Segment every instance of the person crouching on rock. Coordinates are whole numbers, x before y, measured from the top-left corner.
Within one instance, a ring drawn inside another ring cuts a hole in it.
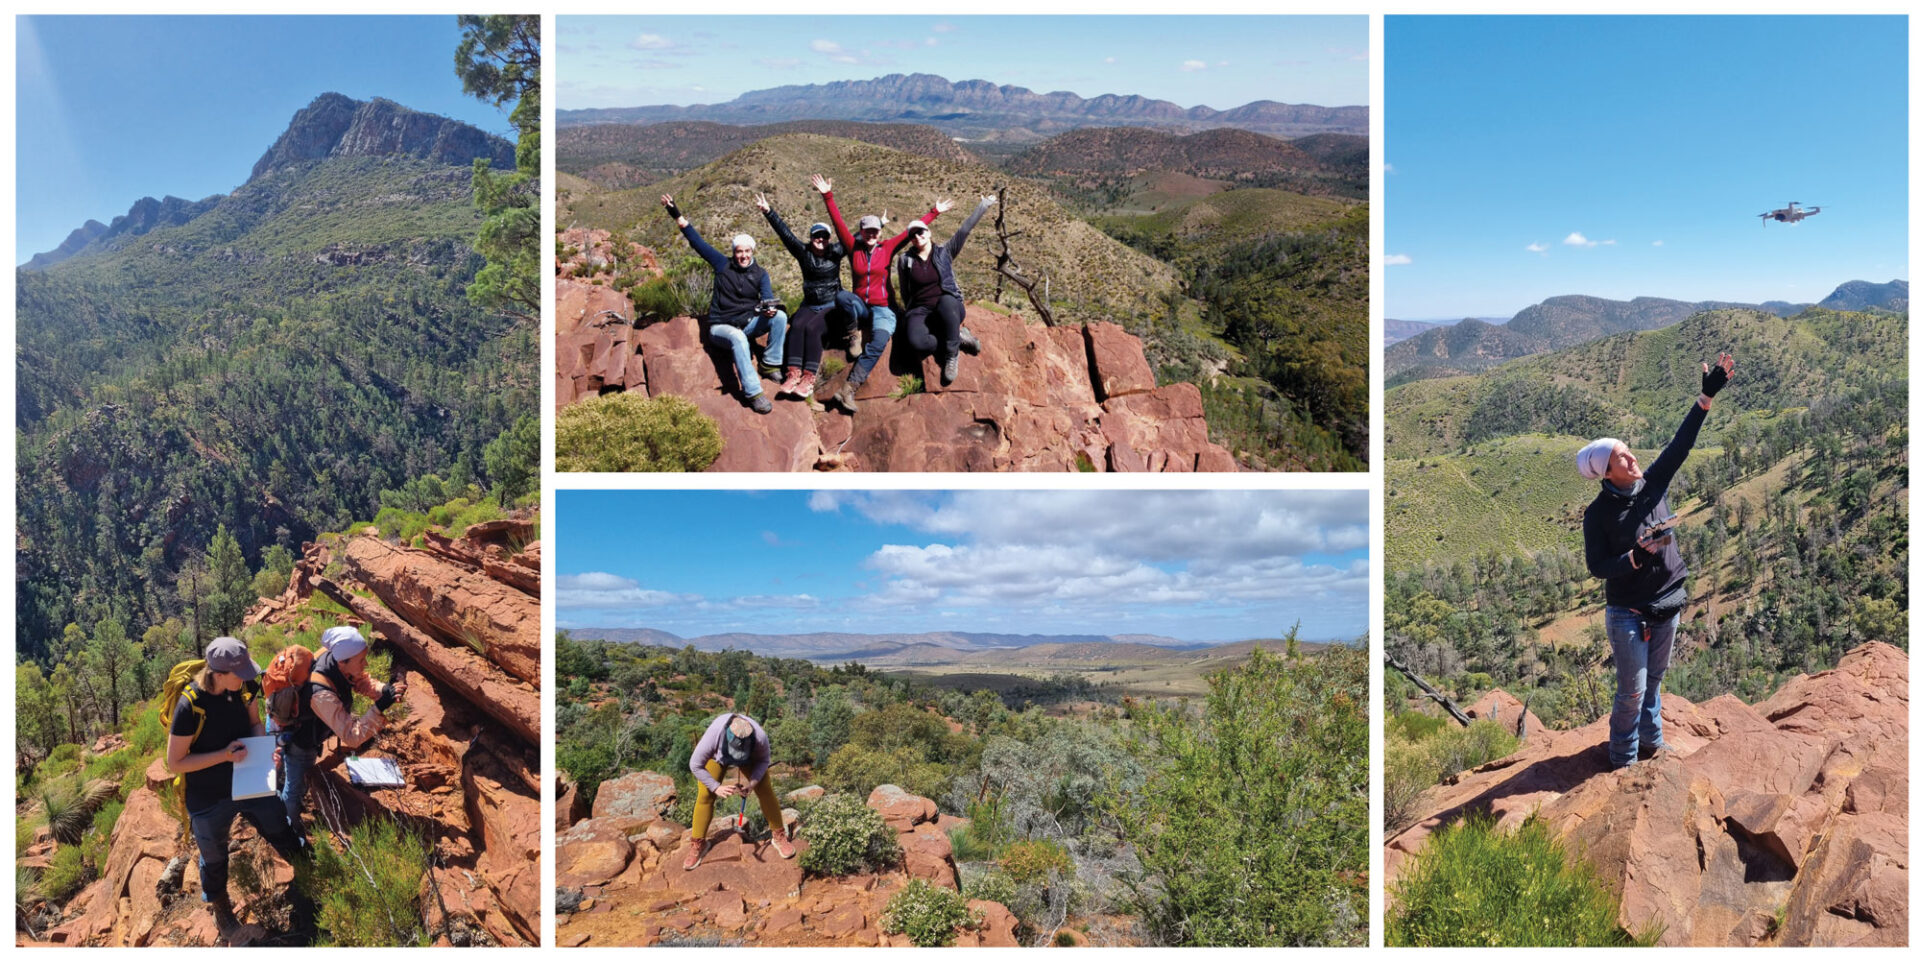
[[[260,834],[287,862],[302,870],[311,862],[311,851],[291,825],[279,800],[271,795],[241,800],[233,798],[233,764],[248,755],[242,738],[265,735],[257,704],[244,696],[245,685],[260,673],[241,640],[224,636],[213,641],[206,650],[205,665],[178,700],[172,716],[166,758],[168,771],[184,777],[184,806],[198,851],[202,898],[210,907],[220,938],[225,940],[238,926],[228,891],[228,849],[233,818],[244,815]],[[296,924],[311,917],[311,902],[295,887],[292,895]]]
[[[367,673],[368,643],[353,626],[334,626],[322,633],[323,652],[316,658],[304,690],[299,694],[302,701],[297,720],[281,736],[284,774],[281,779],[280,794],[288,821],[298,830],[301,825],[300,810],[308,788],[310,774],[328,737],[337,736],[342,746],[352,750],[364,745],[386,726],[384,714],[407,690],[404,681],[382,684]],[[351,712],[352,695],[357,693],[373,701],[364,715],[355,718]]]
[[[1666,492],[1688,455],[1715,396],[1729,382],[1734,366],[1732,357],[1722,352],[1717,364],[1702,363],[1702,390],[1671,441],[1644,474],[1626,444],[1614,438],[1595,439],[1577,454],[1577,465],[1584,478],[1601,481],[1599,492],[1586,510],[1583,521],[1585,557],[1590,574],[1605,581],[1605,625],[1616,668],[1616,694],[1610,720],[1609,761],[1618,770],[1664,750],[1659,686],[1668,667],[1677,619],[1687,599],[1684,584],[1687,568],[1677,549]]]
[[[854,290],[843,292],[838,299],[852,326],[849,355],[855,366],[832,399],[849,414],[858,412],[855,394],[874,369],[896,329],[897,319],[889,298],[888,266],[896,251],[909,235],[905,230],[883,241],[879,237],[886,223],[884,216],[866,215],[859,219],[857,232],[849,233],[831,191],[831,182],[815,174],[814,185],[822,193],[833,224],[847,250]],[[930,225],[938,215],[952,208],[952,200],[940,199],[918,222]],[[870,325],[871,334],[862,345],[859,332],[863,323]]]
[[[772,401],[765,395],[751,356],[751,340],[765,332],[769,337],[763,360],[769,377],[778,379],[787,332],[787,315],[778,306],[767,271],[754,261],[756,240],[745,233],[733,237],[731,258],[722,255],[705,241],[676,206],[671,195],[661,195],[662,204],[694,250],[713,269],[714,281],[707,318],[709,342],[727,347],[731,352],[743,395],[756,413],[771,414]]]
[[[934,245],[927,224],[918,221],[908,224],[906,243],[892,260],[890,278],[898,290],[889,297],[905,310],[905,336],[911,348],[923,354],[932,354],[941,367],[941,385],[950,385],[957,376],[959,352],[978,354],[979,342],[962,326],[965,318],[964,298],[953,272],[953,263],[974,226],[998,197],[986,195],[946,244]]]
[[[691,845],[683,868],[687,870],[695,869],[704,857],[707,847],[706,835],[712,819],[717,798],[731,798],[752,791],[757,798],[771,833],[771,845],[782,858],[791,858],[795,852],[788,840],[780,806],[767,775],[771,764],[770,738],[759,724],[743,714],[729,713],[715,718],[695,747],[688,766],[699,784],[691,832]],[[746,785],[719,783],[729,768],[741,771],[747,781]]]
[[[803,282],[803,304],[790,319],[785,348],[786,376],[776,392],[802,399],[810,397],[815,389],[830,314],[843,313],[838,299],[845,293],[840,281],[840,265],[846,254],[845,246],[835,241],[827,223],[811,224],[807,242],[802,243],[772,207],[764,194],[757,194],[755,202],[800,268]],[[830,182],[815,174],[813,183],[824,195],[830,191]]]

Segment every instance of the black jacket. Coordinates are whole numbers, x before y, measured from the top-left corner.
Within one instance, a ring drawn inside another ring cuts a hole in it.
[[[928,259],[939,271],[941,290],[957,299],[965,299],[953,271],[953,261],[960,253],[968,236],[990,205],[983,199],[947,242],[933,247]],[[909,257],[916,254],[917,248],[910,240],[902,242],[892,261],[888,276],[889,288],[889,302],[904,310],[913,300],[915,289],[909,272],[905,266]]]
[[[711,266],[714,273],[714,284],[707,318],[709,322],[744,328],[758,313],[760,301],[773,299],[771,280],[765,269],[756,262],[743,269],[730,257],[721,253],[705,241],[690,223],[680,229],[696,253]]]
[[[1674,516],[1666,500],[1670,483],[1689,454],[1707,413],[1696,402],[1665,449],[1630,491],[1623,491],[1602,479],[1600,492],[1586,510],[1583,521],[1585,557],[1590,574],[1604,580],[1607,605],[1645,610],[1646,606],[1682,584],[1688,572],[1677,548],[1677,537],[1670,537],[1656,554],[1639,553],[1637,568],[1634,564],[1637,543],[1645,529]]]
[[[804,305],[820,306],[833,304],[837,294],[842,292],[840,265],[847,253],[845,247],[836,240],[831,240],[823,253],[817,254],[809,244],[796,237],[776,212],[770,209],[765,212],[765,216],[783,244],[798,263],[803,278]]]

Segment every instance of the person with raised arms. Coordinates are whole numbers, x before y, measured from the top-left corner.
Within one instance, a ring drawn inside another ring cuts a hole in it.
[[[860,324],[868,323],[872,329],[861,350],[850,347],[849,353],[858,355],[851,373],[832,399],[849,413],[857,413],[856,392],[869,376],[897,328],[897,316],[890,299],[889,266],[896,250],[908,238],[905,230],[883,241],[879,237],[886,223],[885,216],[866,215],[859,219],[857,232],[849,232],[835,201],[830,180],[815,174],[812,185],[824,196],[830,217],[841,240],[849,252],[847,259],[853,280],[853,290],[842,295],[840,301],[853,323],[852,340],[858,344]],[[940,199],[918,222],[926,224],[953,207],[952,200]]]
[[[763,333],[769,336],[763,359],[768,377],[779,377],[788,319],[775,297],[767,271],[755,262],[756,240],[745,232],[732,238],[732,257],[724,256],[706,242],[679,209],[671,195],[661,195],[661,203],[694,250],[713,269],[714,283],[707,318],[707,340],[728,348],[734,361],[742,394],[756,413],[771,414],[772,401],[766,396],[753,362],[751,340]]]
[[[963,325],[965,317],[964,298],[952,265],[961,252],[969,233],[998,197],[987,194],[946,244],[934,244],[928,224],[916,220],[907,226],[907,241],[893,259],[888,281],[899,293],[889,292],[890,300],[905,310],[904,335],[910,346],[921,354],[932,354],[941,368],[941,385],[950,385],[958,375],[959,353],[979,354],[980,344]]]

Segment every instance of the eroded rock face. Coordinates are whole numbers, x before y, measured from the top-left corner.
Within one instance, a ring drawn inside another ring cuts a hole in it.
[[[537,684],[540,666],[539,600],[480,571],[454,564],[435,552],[390,544],[374,536],[346,537],[335,551],[336,559],[347,568],[347,576],[367,585],[383,604],[409,622],[446,642],[460,643],[473,648],[514,678]]]
[[[1621,924],[1635,932],[1663,925],[1662,945],[1904,945],[1907,941],[1907,654],[1886,644],[1870,643],[1849,651],[1835,669],[1794,679],[1765,702],[1749,706],[1728,695],[1697,705],[1667,693],[1662,697],[1667,753],[1619,772],[1608,770],[1605,720],[1565,733],[1534,731],[1523,749],[1428,791],[1422,800],[1423,819],[1387,841],[1388,890],[1435,829],[1479,808],[1510,830],[1535,811],[1621,895]]]
[[[561,266],[555,294],[560,314],[556,388],[559,406],[615,390],[686,397],[717,422],[726,447],[711,471],[865,470],[870,471],[1230,471],[1238,468],[1228,450],[1210,441],[1197,387],[1184,383],[1157,388],[1140,340],[1113,323],[1051,328],[970,304],[966,324],[983,345],[979,355],[962,357],[957,380],[943,387],[934,358],[896,359],[893,343],[856,394],[860,412],[852,415],[825,403],[845,382],[850,366],[817,385],[814,404],[776,399],[773,415],[753,414],[743,399],[729,355],[703,341],[699,322],[686,316],[635,328],[630,300],[610,288],[575,279],[583,254]],[[911,374],[917,383],[903,386],[902,374]]]
[[[634,818],[644,822],[663,818],[675,803],[676,789],[673,779],[667,775],[651,771],[641,771],[603,782],[596,793],[592,814],[594,818],[623,817]]]

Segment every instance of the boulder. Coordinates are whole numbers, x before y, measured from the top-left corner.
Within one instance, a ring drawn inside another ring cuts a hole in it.
[[[888,824],[901,833],[911,832],[916,825],[936,820],[938,816],[937,807],[932,800],[909,793],[896,785],[885,784],[875,787],[867,799],[866,804],[881,814]]]
[[[815,784],[802,787],[791,791],[784,796],[784,801],[789,804],[793,804],[805,801],[818,801],[826,795],[825,787]]]
[[[581,792],[575,784],[563,774],[559,778],[559,787],[555,810],[555,827],[556,833],[564,832],[589,815],[590,811]]]
[[[1018,920],[1007,907],[997,902],[976,899],[968,901],[967,906],[978,913],[983,918],[977,927],[981,947],[1016,947],[1020,945],[1015,934]]]
[[[541,646],[539,600],[483,574],[446,561],[426,550],[397,547],[373,537],[354,537],[343,540],[336,549],[336,559],[345,567],[345,575],[365,585],[390,610],[446,643],[470,646],[514,678],[536,684],[539,679]]]
[[[675,784],[670,776],[652,771],[640,771],[602,782],[596,795],[592,810],[593,818],[630,817],[645,821],[664,818],[676,800]]]
[[[952,859],[952,845],[946,833],[933,823],[923,823],[899,835],[908,875],[954,890],[959,890],[958,875]]]
[[[1090,323],[1083,328],[1094,388],[1100,400],[1152,390],[1156,385],[1152,368],[1146,358],[1142,342],[1115,323]]]

